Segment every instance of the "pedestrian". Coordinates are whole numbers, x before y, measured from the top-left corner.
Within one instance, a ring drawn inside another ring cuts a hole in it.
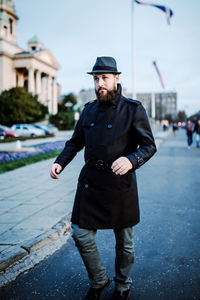
[[[196,135],[196,147],[199,148],[200,148],[200,119],[198,120],[197,121],[194,127],[193,134],[195,131]]]
[[[151,158],[157,150],[145,110],[140,102],[122,96],[121,87],[119,83],[119,73],[115,59],[111,57],[97,57],[95,65],[89,74],[93,76],[97,99],[86,104],[70,140],[66,142],[65,147],[52,166],[51,173],[51,178],[58,179],[58,175],[85,145],[85,163],[79,176],[76,194],[71,218],[72,226],[72,235],[85,265],[91,282],[91,286],[85,298],[89,300],[96,300],[100,299],[102,291],[109,286],[110,282],[106,270],[103,265],[94,239],[97,229],[113,229],[116,240],[115,281],[115,288],[112,299],[130,299],[131,276],[134,260],[133,235],[133,226],[139,222],[139,206],[135,170]]]
[[[174,123],[173,122],[172,129],[174,136],[176,136],[177,131],[178,127],[176,123]]]
[[[192,122],[190,121],[192,120],[187,120],[186,128],[186,132],[187,138],[188,149],[190,149],[193,142],[193,131],[194,127]]]
[[[163,124],[163,130],[164,132],[167,131],[168,128],[166,124]]]

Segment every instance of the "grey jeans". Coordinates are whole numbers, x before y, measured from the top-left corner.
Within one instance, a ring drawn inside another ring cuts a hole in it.
[[[103,266],[97,247],[95,240],[96,230],[91,230],[80,228],[78,225],[72,224],[72,236],[79,251],[84,263],[91,281],[91,287],[96,288],[102,287],[108,279],[108,276],[106,270]],[[114,229],[114,232],[116,240],[115,276],[114,278],[116,285],[116,289],[122,291],[129,289],[132,282],[131,273],[133,268],[134,260],[133,233],[133,227],[121,229]]]

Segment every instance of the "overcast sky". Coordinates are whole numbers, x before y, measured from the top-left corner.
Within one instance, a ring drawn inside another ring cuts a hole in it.
[[[117,60],[118,68],[121,73],[121,83],[128,91],[132,91],[131,78],[131,0],[17,0],[13,0],[19,17],[18,26],[18,45],[27,50],[27,42],[35,33],[59,63],[58,81],[61,85],[62,95],[71,92],[77,93],[82,89],[93,88],[93,81],[91,76],[85,73],[91,70],[97,56],[113,56]],[[151,61],[156,60],[165,84],[165,91],[178,91],[178,110],[184,110],[189,114],[197,112],[200,108],[200,20],[199,16],[200,8],[200,0],[150,0],[143,1],[167,5],[175,12],[171,20],[171,25],[167,24],[165,14],[157,8],[139,5],[135,4],[134,14],[135,42],[136,86],[136,92],[142,92],[163,91]]]

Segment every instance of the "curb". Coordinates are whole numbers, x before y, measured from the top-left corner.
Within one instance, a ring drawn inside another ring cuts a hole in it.
[[[0,288],[6,285],[17,278],[19,275],[32,268],[46,258],[51,255],[56,251],[60,249],[62,245],[64,245],[71,236],[71,230],[70,213],[64,217],[49,230],[33,239],[23,243],[22,245],[15,245],[14,252],[15,252],[13,255],[13,248],[9,255],[9,250],[6,251],[6,259],[1,257],[0,262]]]

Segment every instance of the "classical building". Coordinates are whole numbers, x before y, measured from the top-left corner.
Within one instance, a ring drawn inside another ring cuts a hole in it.
[[[21,48],[17,44],[17,23],[18,17],[16,14],[14,5],[12,0],[0,0],[0,93],[4,90],[14,87],[25,87],[30,93],[38,95],[38,100],[45,105],[48,106],[48,110],[50,114],[57,114],[57,99],[59,95],[60,88],[56,81],[57,77],[57,70],[59,69],[59,65],[49,50],[45,49],[43,45],[37,36],[33,36],[28,42],[28,47],[27,51]]]

